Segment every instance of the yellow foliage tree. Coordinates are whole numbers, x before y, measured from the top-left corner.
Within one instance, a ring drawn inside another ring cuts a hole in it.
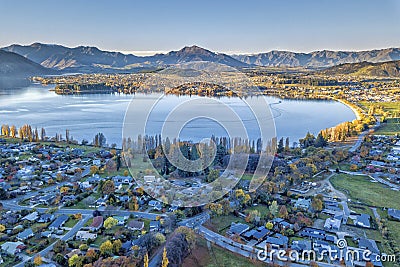
[[[161,266],[163,267],[167,267],[169,263],[169,261],[167,257],[167,252],[165,247],[164,247],[162,260],[162,264]]]

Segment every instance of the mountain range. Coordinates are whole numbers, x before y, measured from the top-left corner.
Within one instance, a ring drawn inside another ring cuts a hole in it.
[[[208,61],[220,63],[236,68],[260,66],[287,67],[326,68],[342,64],[366,62],[375,63],[400,60],[400,48],[394,48],[357,52],[335,51],[319,51],[308,53],[300,53],[284,51],[274,51],[251,55],[229,55],[222,53],[218,53],[196,46],[185,47],[178,51],[172,51],[165,54],[158,54],[150,56],[139,56],[117,52],[103,51],[95,47],[81,46],[71,48],[60,45],[36,43],[24,46],[16,44],[1,48],[2,52],[0,60],[0,73],[11,73],[13,69],[17,73],[20,68],[25,73],[40,74],[44,72],[71,73],[121,72],[123,73],[158,69],[173,64],[202,61]],[[10,52],[7,57],[9,63],[5,64],[5,52]],[[10,61],[13,56],[16,60],[14,65],[10,65]],[[17,53],[28,61],[22,61],[22,57],[16,57]]]

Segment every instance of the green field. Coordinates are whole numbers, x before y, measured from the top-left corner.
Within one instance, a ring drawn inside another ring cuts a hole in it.
[[[388,207],[398,209],[400,209],[400,203],[398,200],[400,193],[396,191],[392,190],[388,187],[379,183],[374,183],[370,182],[370,178],[366,176],[355,176],[344,174],[338,174],[331,178],[331,182],[334,187],[348,195],[348,197],[352,199],[352,201],[359,201],[365,204],[380,207]]]
[[[229,215],[225,216],[219,216],[211,218],[211,224],[213,229],[212,230],[216,231],[224,235],[227,229],[229,229],[230,226],[232,222],[236,222],[236,223],[240,222],[241,223],[245,223],[244,219],[237,217],[233,215]]]
[[[386,120],[388,121],[386,122],[381,124],[381,125],[375,132],[375,134],[380,135],[393,135],[400,134],[400,118],[390,118]]]

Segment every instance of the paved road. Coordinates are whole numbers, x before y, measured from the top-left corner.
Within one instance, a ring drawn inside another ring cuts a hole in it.
[[[84,215],[81,220],[62,237],[61,236],[61,240],[66,241],[73,237],[86,223],[91,217],[90,215]],[[23,267],[25,263],[31,259],[33,259],[39,255],[42,257],[46,257],[51,250],[52,250],[54,246],[57,241],[51,244],[47,247],[41,251],[30,257],[25,257],[23,261],[15,266],[18,267]]]
[[[370,131],[370,129],[368,129],[360,134],[357,139],[356,143],[349,149],[349,152],[355,152],[360,146],[361,145],[364,138],[366,134],[368,134]],[[378,128],[380,125],[380,118],[376,117],[376,123],[373,128],[374,129]]]

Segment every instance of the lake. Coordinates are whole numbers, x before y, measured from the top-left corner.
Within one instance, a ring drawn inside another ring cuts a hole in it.
[[[132,95],[107,94],[85,95],[58,95],[49,90],[54,86],[44,86],[37,84],[21,85],[17,88],[0,88],[0,124],[6,124],[20,126],[24,124],[29,124],[34,128],[44,127],[48,136],[54,136],[57,132],[65,136],[65,129],[70,130],[70,134],[76,140],[87,139],[90,143],[96,133],[101,132],[106,136],[108,144],[116,143],[120,147],[125,112],[133,97]],[[290,137],[290,144],[305,136],[309,132],[316,134],[322,129],[334,126],[342,122],[355,120],[356,116],[350,108],[343,104],[335,101],[315,100],[284,100],[274,97],[265,97],[271,108],[276,127],[276,133],[278,137]],[[180,133],[181,138],[196,141],[205,137],[226,135],[226,130],[216,121],[199,118],[184,125]],[[168,112],[176,106],[186,101],[197,97],[168,95],[154,108],[152,113],[149,117],[147,128],[149,134],[155,134],[160,128]],[[221,97],[219,101],[231,107],[244,118],[248,117],[246,109],[239,98]],[[250,130],[249,137],[253,138],[257,136],[257,132],[252,131],[254,124],[249,120],[246,129]],[[140,104],[140,98],[144,99],[154,97],[154,95],[137,94],[134,104]],[[142,118],[147,114],[137,114],[137,118]],[[213,110],[213,105],[205,107],[209,110]]]

